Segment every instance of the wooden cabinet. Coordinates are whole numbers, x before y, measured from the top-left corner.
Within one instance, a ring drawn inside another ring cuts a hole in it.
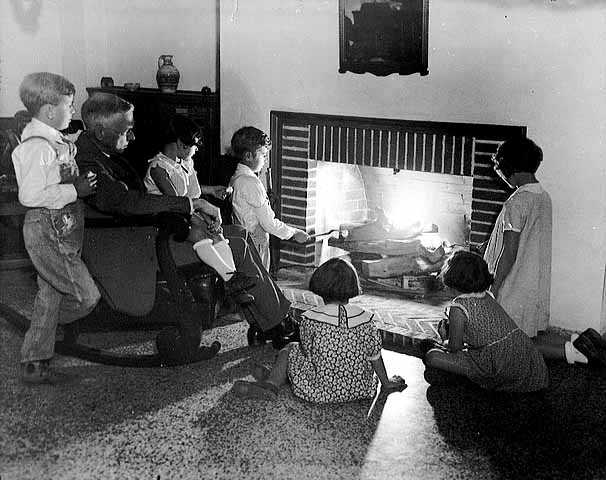
[[[203,144],[199,149],[194,158],[195,165],[201,184],[215,184],[215,179],[212,174],[219,159],[219,137],[220,133],[219,116],[219,98],[217,93],[205,93],[194,91],[178,91],[174,93],[162,93],[159,89],[143,88],[131,91],[121,87],[104,88],[98,87],[86,88],[89,96],[96,92],[105,92],[115,94],[133,104],[135,108],[134,112],[135,124],[134,130],[136,138],[129,146],[124,154],[130,159],[142,176],[145,172],[148,160],[158,152],[160,147],[159,143],[160,135],[171,117],[176,114],[180,114],[192,119],[201,127],[203,134]]]

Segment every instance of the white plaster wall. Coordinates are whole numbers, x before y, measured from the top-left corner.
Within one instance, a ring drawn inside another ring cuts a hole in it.
[[[423,120],[528,125],[528,135],[543,147],[546,158],[538,176],[552,195],[554,207],[552,302],[552,324],[569,329],[606,328],[600,324],[606,255],[606,172],[604,136],[606,129],[605,56],[606,4],[593,0],[472,0],[430,0],[429,77],[416,75],[380,77],[338,73],[338,0],[224,0],[221,4],[221,54],[222,144],[227,145],[234,130],[247,123],[269,130],[269,113],[271,109]]]
[[[76,85],[76,109],[87,96],[85,86],[98,86],[101,76],[111,76],[119,87],[127,82],[139,82],[142,87],[156,88],[157,57],[162,54],[174,54],[174,62],[181,74],[179,89],[199,90],[205,85],[215,90],[216,13],[214,0],[103,0],[0,0],[0,116],[11,116],[22,107],[18,97],[18,87],[24,75],[33,71],[50,71],[63,74]],[[39,4],[39,14],[28,16],[19,12],[26,12],[31,5],[35,13]]]

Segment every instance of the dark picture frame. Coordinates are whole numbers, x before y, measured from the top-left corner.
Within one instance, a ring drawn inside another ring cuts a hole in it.
[[[429,0],[339,0],[340,73],[350,72],[357,73],[371,73],[378,76],[384,76],[396,73],[402,75],[417,73],[423,76],[428,74],[428,36]]]

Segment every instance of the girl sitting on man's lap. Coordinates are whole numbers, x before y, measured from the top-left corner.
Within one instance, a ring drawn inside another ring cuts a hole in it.
[[[300,325],[300,342],[291,343],[279,352],[277,360],[271,371],[259,366],[252,374],[258,378],[256,382],[237,381],[234,385],[234,392],[239,396],[270,399],[274,397],[280,387],[289,381],[293,392],[298,398],[317,403],[344,402],[371,398],[375,396],[378,383],[375,372],[385,394],[406,389],[405,381],[397,375],[388,379],[381,353],[382,343],[380,335],[373,321],[373,314],[348,304],[349,300],[361,293],[359,279],[353,267],[343,259],[334,258],[322,264],[311,276],[309,290],[323,298],[325,305],[314,308],[304,313]]]

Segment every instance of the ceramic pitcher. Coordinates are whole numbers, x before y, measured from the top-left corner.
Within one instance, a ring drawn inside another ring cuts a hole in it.
[[[180,79],[180,74],[177,68],[173,65],[172,61],[173,55],[160,55],[158,59],[158,69],[156,77],[159,89],[163,92],[168,93],[175,93]]]

